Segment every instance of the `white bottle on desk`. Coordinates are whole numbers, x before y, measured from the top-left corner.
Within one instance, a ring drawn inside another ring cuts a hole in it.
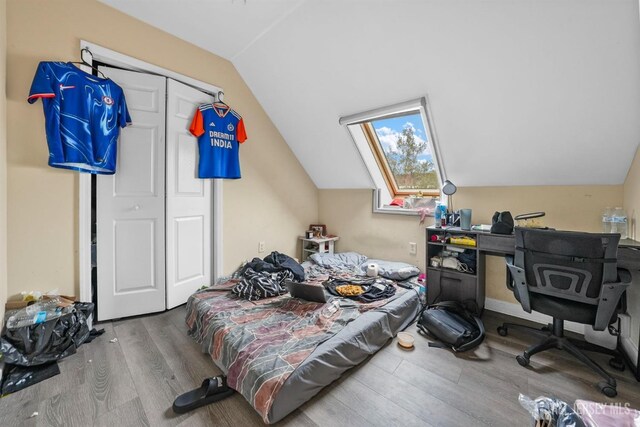
[[[616,207],[611,218],[611,233],[618,233],[621,235],[621,239],[625,239],[628,237],[627,224],[627,217],[624,209],[620,207]]]

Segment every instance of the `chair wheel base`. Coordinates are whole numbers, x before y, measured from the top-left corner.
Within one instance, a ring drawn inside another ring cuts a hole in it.
[[[528,366],[529,364],[529,358],[526,357],[521,355],[517,355],[519,356],[516,356],[516,359],[519,364],[520,365],[524,367]]]
[[[608,382],[604,381],[597,383],[597,387],[600,392],[604,394],[608,397],[612,398],[617,396],[617,391],[615,387],[611,386]]]
[[[505,327],[503,326],[501,326],[497,328],[497,331],[500,336],[504,336],[503,337],[508,335],[508,329]]]
[[[620,358],[616,357],[609,359],[609,366],[618,371],[623,371],[625,370],[625,366],[624,361]]]

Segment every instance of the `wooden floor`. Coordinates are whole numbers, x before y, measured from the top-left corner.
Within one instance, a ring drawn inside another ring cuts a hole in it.
[[[595,389],[596,375],[560,351],[553,350],[534,357],[529,368],[521,368],[513,357],[531,343],[531,339],[514,331],[506,339],[497,335],[495,328],[506,316],[486,313],[484,317],[488,338],[476,351],[458,354],[442,349],[430,348],[426,339],[417,335],[415,325],[409,328],[416,336],[416,348],[410,351],[402,350],[394,340],[363,364],[349,372],[278,424],[290,426],[476,426],[528,426],[528,416],[518,403],[518,394],[556,396],[568,402],[580,398],[612,403],[617,401],[640,409],[640,386],[627,371],[617,375],[619,396],[615,399],[606,398]],[[243,426],[262,425],[262,421],[241,395],[236,393],[230,398],[180,416],[173,413],[171,407],[174,397],[198,386],[203,378],[221,373],[187,334],[184,324],[184,306],[164,313],[100,324],[107,332],[91,343],[81,346],[78,353],[59,363],[62,374],[0,400],[0,425],[109,426]],[[605,367],[607,358],[597,358]],[[116,336],[119,342],[109,343]]]

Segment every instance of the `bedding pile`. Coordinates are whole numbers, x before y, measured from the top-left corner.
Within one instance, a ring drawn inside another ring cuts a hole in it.
[[[287,292],[287,290],[283,285],[286,280],[292,280],[303,281],[305,276],[303,267],[290,257],[275,251],[263,259],[255,258],[243,266],[237,275],[242,279],[232,289],[233,293],[241,297],[250,301],[277,296]]]
[[[273,422],[272,406],[280,390],[294,371],[321,345],[362,315],[377,309],[411,291],[389,284],[393,291],[389,298],[370,302],[337,299],[328,303],[310,302],[284,295],[252,301],[240,297],[231,291],[242,281],[248,268],[243,268],[230,279],[222,281],[214,286],[196,293],[188,299],[186,321],[190,335],[201,345],[204,352],[209,353],[216,364],[226,373],[229,386],[243,395],[262,417],[265,422]],[[362,273],[361,266],[367,259],[361,255],[351,253],[340,259],[322,258],[321,262],[305,262],[303,272],[307,283],[321,283],[330,278],[351,278]]]

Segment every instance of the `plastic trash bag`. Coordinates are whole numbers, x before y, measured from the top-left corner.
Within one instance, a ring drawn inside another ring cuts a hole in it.
[[[27,367],[15,366],[8,367],[2,379],[2,385],[0,394],[3,395],[14,393],[56,375],[60,374],[60,370],[56,361],[43,365]]]
[[[3,355],[4,362],[11,365],[28,366],[34,366],[58,360],[75,353],[77,348],[89,337],[94,303],[75,303],[71,311],[51,320],[14,329],[5,327],[0,338],[0,351]]]
[[[533,426],[539,420],[548,422],[548,424],[543,423],[539,425],[553,427],[586,427],[580,416],[566,403],[560,400],[541,396],[534,400],[522,394],[519,394],[519,404],[530,413],[534,421]]]

